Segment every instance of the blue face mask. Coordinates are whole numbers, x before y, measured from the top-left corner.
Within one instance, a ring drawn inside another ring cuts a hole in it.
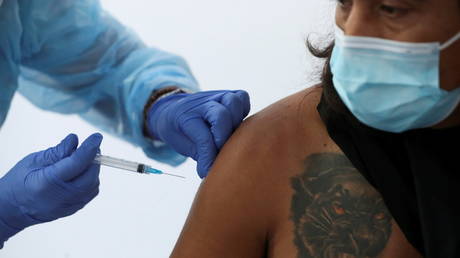
[[[453,112],[460,101],[460,88],[450,91],[446,91],[440,88],[439,72],[440,58],[441,51],[460,39],[460,33],[442,45],[438,43],[408,43],[368,37],[346,36],[340,28],[336,25],[335,36],[335,42],[330,65],[333,76],[334,87],[344,103],[357,119],[369,126],[380,130],[397,133],[413,129],[429,127],[434,125],[445,119]]]

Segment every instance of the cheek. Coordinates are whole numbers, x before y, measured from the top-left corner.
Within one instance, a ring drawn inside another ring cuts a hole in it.
[[[335,21],[338,26],[342,28],[343,28],[344,25],[346,21],[347,15],[348,14],[344,11],[340,9],[342,8],[336,7],[335,16]]]
[[[440,72],[441,88],[449,91],[460,87],[460,73],[457,71],[460,71],[460,41],[459,41],[453,45],[449,48],[441,52],[440,68]]]

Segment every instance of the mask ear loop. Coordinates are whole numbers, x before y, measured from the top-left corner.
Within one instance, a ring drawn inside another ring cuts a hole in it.
[[[458,33],[446,42],[440,46],[440,50],[443,50],[449,47],[453,44],[460,39],[460,32]]]

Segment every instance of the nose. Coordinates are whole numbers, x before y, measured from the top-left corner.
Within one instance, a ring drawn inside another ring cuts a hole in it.
[[[362,4],[363,1],[355,1],[355,4],[353,5],[341,27],[346,35],[353,36],[379,37],[379,31],[377,25],[375,21],[375,13],[373,13],[371,8],[366,4]]]

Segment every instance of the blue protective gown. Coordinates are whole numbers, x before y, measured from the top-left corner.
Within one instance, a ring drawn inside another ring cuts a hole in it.
[[[143,148],[148,157],[176,166],[185,159],[167,146],[155,146],[152,141],[144,137],[142,132],[144,107],[153,90],[167,86],[176,86],[197,91],[197,84],[184,60],[179,57],[144,45],[134,33],[119,23],[110,15],[102,10],[98,0],[0,0],[0,126],[4,123],[13,95],[17,90],[35,105],[43,109],[66,114],[78,114],[83,118],[98,127]]]

